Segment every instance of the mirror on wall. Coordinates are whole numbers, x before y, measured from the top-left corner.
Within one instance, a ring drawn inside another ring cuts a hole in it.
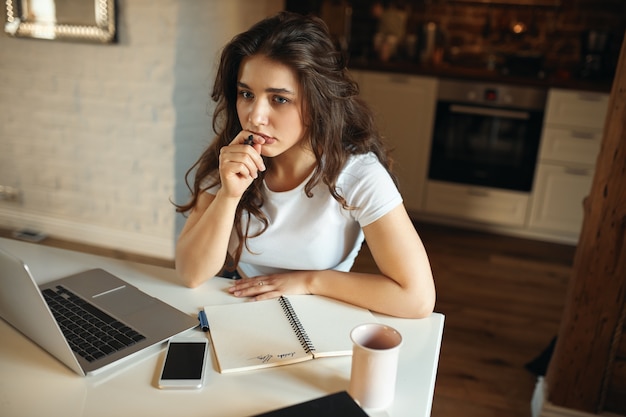
[[[6,12],[5,31],[9,36],[56,40],[81,41],[100,43],[111,43],[115,42],[116,27],[115,0],[6,0]]]

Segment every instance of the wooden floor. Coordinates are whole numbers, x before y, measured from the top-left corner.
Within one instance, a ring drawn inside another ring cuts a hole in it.
[[[432,413],[432,417],[489,417],[493,416],[529,417],[531,397],[537,377],[523,366],[542,352],[557,332],[575,249],[571,246],[552,244],[419,223],[417,228],[428,252],[434,274],[437,290],[436,311],[446,314],[446,319]],[[172,262],[48,238],[43,244],[165,266],[172,266]],[[354,266],[357,271],[371,271],[377,268],[365,247]],[[0,236],[9,236],[8,231],[0,231]]]
[[[429,225],[417,224],[417,228],[429,254],[437,289],[436,311],[446,314],[446,319],[432,413],[432,417],[489,417],[493,416],[530,417],[530,404],[537,377],[523,366],[535,358],[546,348],[557,333],[574,255],[575,247]],[[370,257],[361,256],[355,268],[370,270],[374,265]]]

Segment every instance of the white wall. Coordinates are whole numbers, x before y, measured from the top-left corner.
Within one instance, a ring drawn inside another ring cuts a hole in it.
[[[282,9],[283,0],[234,0],[118,0],[118,44],[104,45],[0,37],[0,184],[18,187],[22,193],[21,203],[0,201],[0,227],[38,229],[57,237],[159,257],[172,258],[176,237],[185,220],[175,212],[170,200],[184,201],[188,195],[183,176],[212,137],[210,113],[213,107],[210,98],[216,56],[224,43],[259,19]]]

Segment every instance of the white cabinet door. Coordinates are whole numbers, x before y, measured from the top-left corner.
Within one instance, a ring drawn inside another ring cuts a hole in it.
[[[563,125],[573,127],[579,126],[588,128],[603,129],[608,108],[609,95],[604,93],[599,93],[565,90],[555,89],[551,89],[549,93],[544,123],[551,125]]]
[[[355,76],[360,84],[362,96],[373,109],[381,131],[392,150],[392,155],[395,162],[394,170],[398,177],[400,190],[403,196],[405,205],[409,211],[417,211],[421,209],[427,174],[437,89],[437,78],[359,71]]]
[[[541,164],[538,169],[533,195],[533,200],[529,224],[531,228],[559,234],[569,237],[577,238],[581,229],[583,217],[583,202],[589,193],[593,178],[593,169],[575,168],[546,164]]]
[[[552,162],[570,164],[587,164],[591,166],[595,165],[596,159],[599,152],[602,138],[602,130],[592,130],[581,128],[568,128],[544,127],[541,147],[539,159],[543,162],[547,161]]]
[[[424,211],[433,215],[462,219],[495,225],[522,227],[525,221],[528,203],[528,194],[522,192],[498,190],[489,188],[474,186],[454,184],[437,181],[427,181],[427,197]]]
[[[536,172],[530,214],[528,224],[529,229],[577,241],[584,215],[583,208],[583,200],[588,194],[591,187],[596,159],[600,149],[609,98],[609,94],[555,89],[551,89],[549,93],[539,156],[539,162]]]

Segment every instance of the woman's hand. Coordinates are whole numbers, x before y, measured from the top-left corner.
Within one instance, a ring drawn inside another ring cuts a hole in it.
[[[246,297],[254,299],[256,301],[274,298],[289,294],[309,294],[306,283],[308,274],[310,274],[306,271],[300,271],[281,274],[276,274],[251,278],[246,278],[234,281],[234,285],[229,288],[229,292],[237,297]]]
[[[260,137],[254,137],[250,132],[242,131],[233,139],[229,145],[221,148],[219,160],[219,171],[223,191],[227,196],[235,198],[240,198],[253,181],[258,177],[258,172],[266,169],[260,153],[264,139]],[[251,136],[252,138],[252,143],[247,145]]]

